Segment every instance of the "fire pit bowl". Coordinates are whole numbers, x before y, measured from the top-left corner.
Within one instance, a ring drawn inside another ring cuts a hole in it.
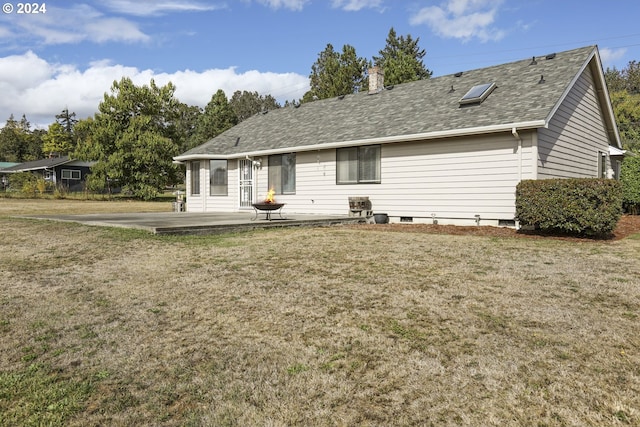
[[[286,204],[284,203],[269,203],[264,202],[260,203],[256,203],[252,204],[253,207],[258,210],[271,211],[280,209]]]
[[[261,202],[257,203],[253,203],[252,206],[255,211],[255,217],[251,220],[256,220],[261,210],[265,213],[265,219],[271,221],[271,213],[274,211],[278,211],[280,219],[284,219],[281,215],[281,210],[285,203],[278,203]]]

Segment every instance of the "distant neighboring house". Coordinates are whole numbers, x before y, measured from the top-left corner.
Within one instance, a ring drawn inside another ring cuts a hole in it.
[[[10,162],[0,162],[0,190],[5,191],[8,185],[8,179],[7,175],[3,173],[3,169],[18,165],[20,163]]]
[[[57,185],[62,185],[69,191],[83,191],[85,188],[86,177],[90,173],[90,169],[94,162],[86,162],[73,159],[68,156],[62,156],[27,162],[14,165],[0,170],[0,174],[7,175],[22,172],[31,172]]]
[[[523,179],[615,176],[609,148],[622,149],[597,46],[591,46],[490,67],[392,86],[384,86],[382,70],[371,69],[369,91],[274,110],[256,115],[197,147],[175,157],[175,161],[186,164],[187,212],[238,211],[250,208],[273,187],[278,202],[286,203],[286,213],[347,214],[349,197],[369,197],[374,212],[386,212],[392,221],[495,225],[515,225],[515,187]]]

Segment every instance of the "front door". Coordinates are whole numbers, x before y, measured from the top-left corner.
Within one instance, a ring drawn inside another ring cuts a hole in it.
[[[254,201],[254,194],[253,186],[254,188],[253,169],[253,164],[251,160],[241,159],[238,164],[239,168],[239,208],[251,208]]]

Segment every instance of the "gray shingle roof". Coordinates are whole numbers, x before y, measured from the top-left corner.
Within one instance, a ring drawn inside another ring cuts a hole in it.
[[[3,169],[3,172],[19,172],[37,170],[41,170],[46,168],[50,168],[54,167],[71,162],[73,160],[66,156],[49,158],[26,162],[14,165],[14,166]]]
[[[254,116],[201,145],[178,156],[177,160],[216,155],[230,157],[237,155],[266,153],[303,147],[307,148],[330,144],[375,140],[380,142],[404,136],[448,133],[463,134],[465,129],[487,128],[518,123],[541,123],[548,119],[552,111],[574,79],[596,51],[595,45],[555,54],[554,58],[536,57],[536,64],[531,66],[532,58],[496,66],[463,72],[461,76],[449,75],[398,85],[372,95],[365,92],[302,104],[299,108],[287,107]],[[472,86],[494,82],[498,87],[481,103],[460,107],[459,101]],[[545,83],[538,84],[543,75]]]

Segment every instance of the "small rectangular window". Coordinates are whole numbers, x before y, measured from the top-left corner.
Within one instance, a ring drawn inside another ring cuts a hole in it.
[[[337,162],[336,179],[338,184],[381,183],[381,164],[380,145],[374,146],[351,147],[336,149],[336,158]]]
[[[296,157],[295,153],[288,153],[290,154],[274,155],[268,157],[268,166],[269,188],[274,190],[276,194],[295,194],[296,188]]]
[[[210,160],[210,196],[226,196],[228,193],[228,175],[227,160]]]
[[[192,161],[190,164],[190,195],[200,195],[200,161]]]
[[[63,169],[61,172],[61,177],[62,179],[75,180],[80,180],[81,178],[81,171],[79,170],[73,170]]]

